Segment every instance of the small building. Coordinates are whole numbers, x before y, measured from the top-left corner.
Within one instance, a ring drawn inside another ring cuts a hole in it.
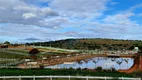
[[[139,50],[139,48],[138,47],[134,47],[135,50]]]
[[[39,68],[39,66],[38,62],[27,62],[26,66],[28,67],[26,68]]]
[[[48,58],[46,57],[41,58],[44,60],[45,60]]]
[[[134,47],[134,49],[140,49],[138,47]]]
[[[0,48],[8,48],[8,44],[2,44],[1,46],[0,44]]]
[[[25,62],[30,62],[32,60],[30,59],[24,59]]]

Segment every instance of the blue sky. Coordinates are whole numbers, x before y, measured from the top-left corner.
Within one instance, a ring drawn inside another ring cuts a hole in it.
[[[63,39],[72,38],[106,38],[121,39],[142,40],[142,1],[140,0],[134,1],[136,0],[7,0],[0,0],[0,42],[9,41],[14,43],[37,41],[46,41]]]

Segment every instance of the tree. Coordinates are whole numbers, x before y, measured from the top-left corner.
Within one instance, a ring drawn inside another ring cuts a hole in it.
[[[129,49],[129,50],[133,50],[134,48],[134,46],[130,46]]]
[[[129,59],[124,59],[124,60],[127,64],[127,69],[128,67],[128,63]]]
[[[9,45],[11,43],[8,41],[6,41],[3,43]]]
[[[120,62],[118,59],[116,63],[119,64],[119,70],[121,66],[120,66],[123,61],[123,60],[122,58]]]
[[[96,69],[96,64],[99,60],[99,57],[97,60],[93,60],[93,63],[95,63],[95,67]]]
[[[35,56],[39,53],[41,52],[37,49],[35,48],[33,48],[33,49],[29,51],[29,53],[31,56]]]

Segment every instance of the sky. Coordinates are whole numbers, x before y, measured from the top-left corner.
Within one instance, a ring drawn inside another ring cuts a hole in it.
[[[27,42],[46,41],[65,39],[72,38],[105,38],[120,39],[141,40],[142,40],[142,0],[88,0],[0,0],[0,42],[9,41],[15,43]]]

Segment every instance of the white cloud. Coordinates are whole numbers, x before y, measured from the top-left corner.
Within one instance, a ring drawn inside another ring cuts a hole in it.
[[[40,21],[40,26],[44,26],[44,25],[48,28],[61,28],[62,26],[60,25],[62,25],[69,22],[70,21],[66,18],[58,17],[55,18],[47,19]]]
[[[58,39],[56,40],[63,39],[69,37],[69,36],[64,34],[64,32],[57,32],[56,29],[50,29],[42,27],[39,27],[31,25],[27,25],[27,26],[20,24],[5,24],[7,25],[0,26],[0,36],[5,36],[8,38],[1,39],[0,37],[0,41],[3,40],[3,41],[8,39],[9,38],[13,38],[13,40],[20,41],[29,41],[25,39],[33,38],[34,39],[34,38],[38,40],[36,40],[34,41],[39,41],[43,40],[44,41],[48,41],[49,39],[54,40]]]
[[[97,23],[92,24],[94,25],[93,28],[91,24],[91,27],[87,30],[94,32],[92,33],[98,34],[95,36],[100,37],[112,38],[125,39],[134,39],[134,36],[139,36],[137,35],[142,34],[141,29],[142,31],[142,28],[137,22],[130,19],[130,18],[136,14],[132,13],[126,13],[120,14],[121,13],[113,15],[108,15],[106,18],[102,19],[104,23],[99,23],[101,22]],[[138,38],[141,39],[142,39],[142,38]]]
[[[23,16],[24,19],[27,19],[36,17],[36,15],[32,13],[24,13]]]
[[[107,1],[108,3],[108,0],[88,0],[90,1],[86,0],[53,0],[50,4],[49,2],[49,6],[52,8],[62,11],[77,12],[81,12],[79,13],[86,12],[95,12],[102,11],[106,9],[106,5],[105,7]]]
[[[65,32],[64,34],[68,36],[74,37],[78,35],[80,33],[78,33],[74,31],[69,31],[71,32]]]
[[[88,0],[90,1],[86,0],[52,0],[49,4],[49,6],[53,9],[54,9],[59,12],[61,16],[72,18],[82,20],[82,19],[86,19],[90,17],[95,17],[93,16],[97,17],[100,16],[101,12],[105,11],[107,9],[106,5],[108,1],[109,3],[109,0]]]
[[[130,22],[129,17],[134,16],[134,13],[121,13],[123,14],[119,14],[111,15],[108,16],[104,19],[102,19],[106,22],[117,23],[129,23]]]
[[[17,24],[30,25],[40,26],[42,27],[42,26],[45,27],[49,25],[43,25],[41,26],[41,25],[40,21],[44,21],[44,20],[49,18],[47,17],[52,17],[59,16],[57,12],[56,12],[50,8],[48,7],[44,7],[42,8],[35,5],[29,4],[24,2],[20,0],[13,0],[5,1],[1,0],[0,3],[0,13],[1,17],[0,19],[0,23],[13,23]],[[51,26],[50,28],[52,28]]]
[[[108,12],[106,16],[105,11],[109,10],[108,9],[108,4],[109,2],[109,6],[113,6],[118,3],[116,2],[111,2],[111,0],[37,0],[33,2],[33,0],[8,0],[10,1],[1,0],[0,3],[0,13],[1,17],[0,19],[0,23],[5,23],[0,26],[0,36],[7,36],[16,38],[20,38],[24,40],[27,39],[37,39],[47,40],[47,38],[57,39],[70,38],[85,38],[89,37],[90,38],[96,37],[105,38],[103,37],[110,38],[121,38],[128,39],[133,38],[140,37],[140,34],[142,34],[141,29],[142,31],[141,25],[140,25],[135,21],[130,18],[136,15],[142,16],[140,15],[142,14],[137,14],[133,12],[136,9],[142,7],[142,5],[137,5],[132,7],[125,11],[116,12],[111,14],[111,16]]]
[[[128,12],[132,12],[139,8],[142,8],[142,4],[138,4],[136,5],[131,7],[126,11]]]

